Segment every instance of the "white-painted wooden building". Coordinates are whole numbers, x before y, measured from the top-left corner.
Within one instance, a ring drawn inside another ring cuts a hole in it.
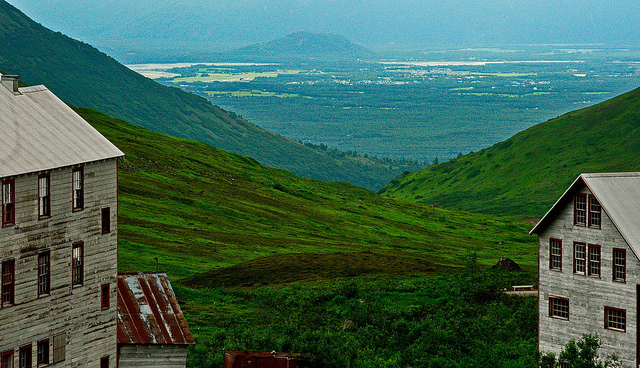
[[[116,303],[117,277],[117,160],[124,154],[44,86],[17,88],[17,77],[5,75],[1,77],[0,98],[0,189],[2,212],[2,223],[0,229],[0,367],[117,367]]]
[[[640,362],[640,331],[637,326],[640,303],[640,173],[610,173],[606,174],[581,174],[535,227],[530,232],[539,236],[539,350],[546,352],[559,352],[570,339],[578,339],[584,334],[597,334],[603,341],[601,353],[607,355],[614,353],[621,358],[625,367],[638,367]]]

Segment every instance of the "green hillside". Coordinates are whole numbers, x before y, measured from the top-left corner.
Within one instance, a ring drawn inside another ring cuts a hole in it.
[[[177,88],[165,87],[132,71],[89,45],[44,28],[4,1],[0,0],[0,68],[11,74],[17,74],[29,85],[44,84],[62,99],[76,106],[94,108],[113,116],[152,130],[180,137],[202,141],[223,149],[252,157],[267,165],[286,169],[299,175],[321,179],[347,181],[371,189],[379,189],[405,169],[358,157],[332,157],[321,151],[312,149],[296,142],[258,127],[235,114],[212,105],[202,97],[187,93]]]
[[[119,164],[119,271],[154,270],[154,256],[159,258],[159,269],[167,271],[197,343],[190,350],[187,367],[222,367],[223,350],[291,351],[308,354],[310,367],[335,368],[341,367],[366,368],[431,366],[444,367],[494,366],[535,368],[536,357],[536,298],[507,297],[497,289],[534,281],[537,264],[536,238],[527,234],[532,225],[517,218],[479,215],[387,199],[351,184],[302,178],[287,171],[266,167],[247,157],[229,153],[203,143],[158,134],[89,109],[76,110],[127,155]],[[504,272],[484,269],[506,255],[520,264],[527,272]]]
[[[640,171],[640,88],[630,92],[590,107],[568,113],[532,127],[492,147],[445,162],[395,180],[379,191],[381,195],[402,200],[432,204],[437,203],[445,207],[484,213],[542,216],[575,178],[581,173],[600,172]]]
[[[329,183],[297,176],[289,172],[264,166],[250,158],[223,151],[203,143],[166,136],[134,126],[89,109],[78,109],[79,113],[122,150],[127,155],[120,163],[120,267],[122,271],[153,269],[153,257],[159,257],[161,264],[175,279],[264,257],[277,257],[284,254],[297,253],[373,252],[383,255],[394,255],[388,262],[400,262],[397,257],[411,258],[407,270],[412,272],[416,266],[426,273],[439,273],[462,266],[467,255],[476,251],[481,264],[492,264],[501,256],[509,256],[529,270],[535,269],[536,261],[535,239],[526,234],[531,225],[516,218],[500,218],[404,203],[382,198],[370,191],[342,182]],[[419,267],[414,259],[423,260]]]
[[[255,56],[261,58],[267,58],[275,56],[318,57],[338,58],[339,57],[356,57],[371,56],[373,52],[363,47],[353,43],[343,36],[325,33],[321,34],[302,31],[298,31],[281,38],[263,43],[248,46],[238,49],[234,54],[245,56]]]

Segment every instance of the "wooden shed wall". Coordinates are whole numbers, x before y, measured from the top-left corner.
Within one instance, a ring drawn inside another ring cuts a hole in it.
[[[2,328],[0,335],[0,352],[14,350],[14,366],[18,367],[18,352],[20,347],[31,344],[34,367],[36,363],[37,342],[46,339],[50,339],[50,361],[53,362],[53,337],[62,334],[66,337],[65,361],[50,366],[55,367],[99,367],[101,357],[110,356],[110,367],[116,367],[116,312],[117,238],[117,159],[84,164],[84,210],[72,212],[72,166],[48,171],[51,176],[51,218],[38,220],[38,173],[15,176],[16,225],[0,228],[0,261],[15,259],[15,305],[0,309]],[[44,251],[50,251],[51,290],[49,295],[37,296],[38,267],[38,254]],[[84,242],[84,284],[79,286],[71,286],[71,262],[72,244],[79,241]],[[111,233],[101,234],[101,209],[109,206],[111,215]],[[110,307],[106,310],[101,310],[101,288],[102,284],[110,284]]]
[[[184,368],[186,364],[188,345],[181,345],[177,344],[173,345],[163,344],[121,344],[119,347],[119,368],[138,368],[142,367],[153,368]]]

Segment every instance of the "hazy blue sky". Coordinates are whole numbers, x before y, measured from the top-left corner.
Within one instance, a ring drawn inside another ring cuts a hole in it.
[[[598,43],[615,44],[640,41],[640,0],[348,0],[76,0],[7,0],[32,18],[50,28],[91,43],[101,40],[158,39],[183,40],[189,42],[252,43],[270,40],[298,30],[336,33],[362,44],[403,44],[427,46],[470,46],[504,44],[575,43]]]

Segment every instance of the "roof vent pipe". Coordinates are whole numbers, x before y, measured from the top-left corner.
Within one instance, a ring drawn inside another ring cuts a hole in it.
[[[17,75],[0,75],[0,83],[6,88],[10,91],[14,93],[18,93],[18,86],[19,76]]]

